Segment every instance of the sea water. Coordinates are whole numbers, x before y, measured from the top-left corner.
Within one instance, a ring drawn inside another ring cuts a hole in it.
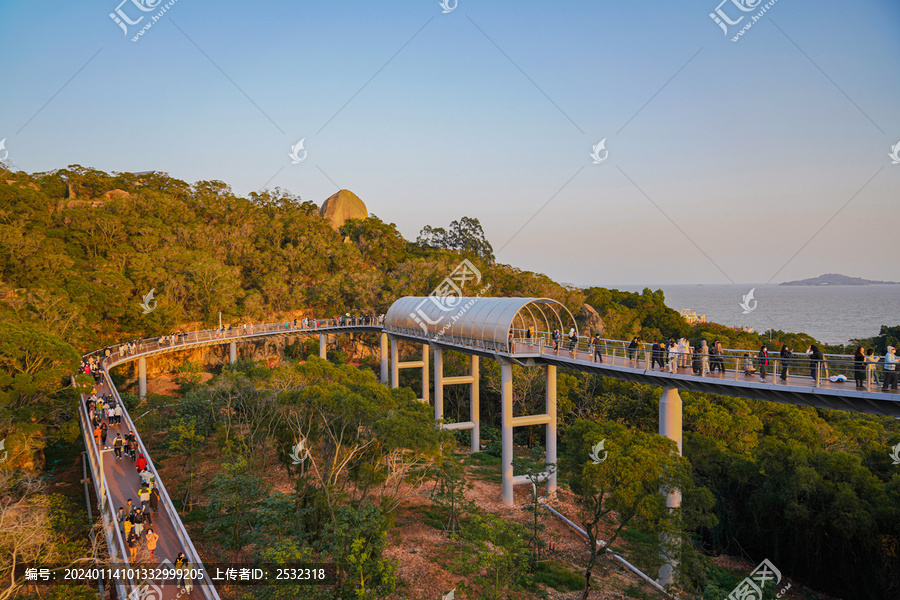
[[[809,334],[821,342],[832,344],[847,344],[850,340],[877,336],[882,325],[900,326],[900,285],[832,286],[747,285],[717,285],[605,286],[625,291],[640,292],[646,287],[663,290],[667,306],[675,310],[690,309],[698,315],[706,315],[706,320],[732,327],[749,327],[761,333],[770,329]],[[741,307],[744,297],[753,289],[753,299]]]

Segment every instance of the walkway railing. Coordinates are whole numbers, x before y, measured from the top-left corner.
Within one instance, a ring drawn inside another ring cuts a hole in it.
[[[701,354],[695,350],[687,353],[663,349],[654,354],[651,344],[644,343],[632,349],[625,340],[600,339],[593,343],[587,338],[580,336],[575,344],[567,337],[555,342],[547,332],[538,332],[535,338],[513,337],[511,354],[536,353],[542,355],[569,356],[574,359],[599,362],[596,357],[599,351],[604,363],[611,365],[674,373],[683,373],[686,368],[689,374],[694,374],[695,359],[699,362],[697,375],[741,380],[741,375],[761,377],[763,365],[767,373],[766,381],[773,383],[788,383],[794,378],[808,379],[812,387],[819,387],[826,382],[855,382],[856,375],[859,375],[867,392],[885,391],[880,388],[883,363],[871,362],[859,363],[847,355],[825,354],[823,359],[814,359],[804,353],[782,358],[779,352],[769,352],[767,366],[757,351],[724,348],[721,354]]]
[[[115,517],[116,511],[109,493],[99,449],[96,444],[83,396],[79,402],[79,418],[86,450],[85,455],[91,468],[93,486],[97,500],[106,542],[110,557],[110,562],[114,565],[122,565],[127,564],[129,554]],[[129,587],[133,587],[133,581],[125,579],[115,579],[110,584],[115,587],[120,598],[126,598],[126,581]]]
[[[122,406],[124,422],[129,430],[134,433],[138,446],[137,452],[143,455],[147,462],[147,468],[155,478],[156,488],[159,493],[161,504],[168,514],[180,546],[192,568],[202,570],[204,574],[202,580],[195,582],[194,589],[200,591],[201,597],[207,600],[219,600],[219,596],[212,584],[211,579],[204,566],[202,560],[192,542],[189,535],[182,522],[179,515],[153,462],[150,454],[143,442],[125,406],[106,369],[103,369],[103,375],[107,382],[108,386],[118,405]]]

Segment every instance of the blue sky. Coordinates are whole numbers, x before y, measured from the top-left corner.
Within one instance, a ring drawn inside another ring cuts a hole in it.
[[[0,39],[4,40],[0,76],[0,134],[15,166],[31,173],[77,164],[107,171],[161,170],[186,181],[224,180],[239,194],[277,185],[318,204],[341,187],[357,192],[372,212],[413,240],[423,225],[445,226],[462,215],[479,218],[501,261],[581,285],[775,282],[833,272],[899,281],[900,168],[887,155],[900,140],[900,10],[898,3],[779,0],[735,43],[708,17],[718,2],[460,2],[445,15],[437,0],[377,2],[254,2],[179,0],[135,43],[130,39],[165,3],[146,13],[129,0],[120,9],[133,20],[146,15],[127,35],[109,18],[119,0],[42,5],[20,2],[0,4]],[[308,155],[301,164],[292,164],[287,152],[303,137]],[[732,19],[745,15],[735,32],[760,9],[742,13],[731,0],[721,8]],[[604,137],[609,158],[595,166],[588,153]]]

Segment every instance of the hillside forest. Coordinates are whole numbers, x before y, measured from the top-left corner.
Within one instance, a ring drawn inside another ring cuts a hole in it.
[[[465,257],[477,266],[492,295],[555,298],[579,318],[583,330],[614,339],[717,339],[730,348],[805,347],[817,341],[802,332],[746,332],[711,323],[687,324],[658,290],[629,291],[562,286],[544,275],[499,263],[476,217],[463,217],[446,227],[428,223],[414,242],[377,216],[350,220],[336,231],[313,203],[280,189],[238,197],[223,181],[182,182],[163,173],[107,173],[75,165],[32,175],[0,168],[0,435],[7,455],[0,470],[0,600],[39,597],[9,577],[15,562],[71,563],[93,554],[80,484],[82,441],[76,416],[78,393],[70,384],[83,354],[116,343],[227,324],[384,313],[397,297],[429,294]],[[485,360],[481,375],[483,452],[468,455],[465,435],[438,430],[428,407],[417,402],[413,375],[396,391],[376,383],[374,358],[349,349],[319,361],[314,348],[300,339],[276,367],[245,360],[216,368],[188,363],[171,375],[178,385],[143,399],[124,393],[128,410],[154,411],[140,426],[155,451],[190,475],[174,484],[185,521],[206,551],[287,564],[305,559],[337,563],[342,576],[336,589],[269,590],[267,597],[417,598],[414,582],[395,557],[401,523],[412,518],[451,531],[444,557],[460,598],[545,598],[549,589],[581,591],[593,571],[593,589],[602,590],[608,571],[585,543],[581,556],[538,565],[534,549],[547,543],[543,522],[502,518],[465,499],[474,475],[499,464],[499,368]],[[900,596],[900,470],[889,454],[900,441],[900,425],[892,418],[684,392],[684,457],[657,430],[660,389],[560,369],[559,384],[560,486],[583,524],[596,517],[594,532],[621,542],[648,573],[659,567],[659,535],[677,532],[677,592],[684,598],[723,599],[744,576],[718,566],[715,558],[731,554],[756,564],[767,558],[784,574],[826,598],[894,600]],[[517,475],[540,465],[545,443],[543,427],[523,427],[516,432]],[[515,409],[518,414],[541,412],[541,375],[516,366]],[[852,353],[858,343],[879,353],[900,341],[900,323],[885,323],[879,336],[843,347],[818,344],[824,352]],[[287,460],[299,431],[309,440],[317,476]],[[465,420],[468,407],[463,393],[446,395],[447,420]],[[660,485],[684,491],[682,510],[666,511]],[[339,457],[326,442],[350,428],[360,432]],[[120,392],[135,392],[130,372],[123,368],[112,373]],[[587,458],[601,438],[611,453],[601,468]],[[92,598],[90,590],[71,587],[40,598]],[[427,489],[430,505],[413,514],[407,499]],[[463,374],[464,358],[450,354],[447,375]],[[158,308],[145,315],[138,306],[153,289]],[[279,473],[290,489],[259,475],[268,470]],[[78,465],[73,484],[60,480]]]

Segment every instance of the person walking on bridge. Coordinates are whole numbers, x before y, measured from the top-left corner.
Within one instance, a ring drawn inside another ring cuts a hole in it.
[[[116,461],[121,460],[122,456],[122,451],[124,440],[118,432],[113,443],[113,447]]]
[[[593,362],[603,363],[603,357],[601,347],[601,338],[599,333],[594,335],[592,343],[593,345]]]
[[[889,386],[891,390],[898,390],[898,358],[896,355],[896,348],[888,345],[886,354],[884,356],[883,376],[884,382],[883,381],[882,391],[887,391]]]
[[[135,464],[138,473],[146,469],[147,465],[147,461],[142,453],[141,453]]]
[[[154,554],[159,539],[159,535],[154,532],[152,528],[148,528],[147,531],[146,542],[150,555],[150,561],[156,560]]]
[[[559,329],[554,329],[552,333],[552,339],[554,346],[554,351],[558,357],[559,354],[559,347],[561,336]]]
[[[634,361],[637,350],[639,344],[637,335],[632,340],[628,346],[627,351],[627,355],[629,360]]]
[[[102,448],[106,448],[107,437],[108,433],[108,427],[106,423],[101,423],[100,427],[101,431],[101,442]]]
[[[158,490],[155,487],[150,490],[149,505],[154,513],[158,513],[158,508],[160,497]]]
[[[133,530],[127,537],[127,544],[129,549],[130,557],[130,561],[132,564],[136,562],[137,558],[137,554],[139,538]]]

